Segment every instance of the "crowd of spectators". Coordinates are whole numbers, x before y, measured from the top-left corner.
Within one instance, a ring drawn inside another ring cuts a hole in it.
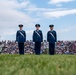
[[[76,52],[76,41],[59,41],[56,43],[55,52],[57,54],[75,54]],[[18,54],[19,52],[18,47],[18,43],[14,41],[1,41],[0,44],[0,54]],[[31,40],[29,41],[27,40],[24,45],[25,47],[24,52],[25,50],[25,54],[34,54],[34,44]],[[49,45],[47,41],[45,39],[43,43],[42,42],[41,50],[41,54],[47,54],[48,52],[48,45]]]
[[[56,54],[75,54],[76,52],[76,41],[58,41],[56,44],[56,50],[55,48]]]

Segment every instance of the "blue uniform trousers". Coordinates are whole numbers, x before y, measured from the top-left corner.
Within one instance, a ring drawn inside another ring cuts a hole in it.
[[[20,55],[24,54],[24,43],[18,43],[19,50],[19,54],[22,54]]]
[[[49,53],[50,55],[54,55],[55,53],[55,44],[53,44],[49,43]]]
[[[35,53],[36,55],[40,55],[41,47],[41,42],[35,42]]]

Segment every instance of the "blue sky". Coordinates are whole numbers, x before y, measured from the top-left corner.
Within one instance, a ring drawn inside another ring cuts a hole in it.
[[[34,30],[35,30],[35,24],[38,23],[42,26],[41,27],[40,29],[43,31],[44,39],[46,39],[47,31],[49,30],[49,26],[50,24],[54,24],[55,26],[54,28],[57,32],[58,40],[76,40],[76,19],[75,21],[76,17],[76,1],[74,0],[0,0],[0,11],[1,9],[0,14],[0,36],[1,36],[0,40],[15,40],[17,30],[19,30],[18,26],[19,24],[23,24],[24,26],[23,30],[24,29],[26,31],[27,35],[27,40],[28,40],[32,39],[32,35]]]

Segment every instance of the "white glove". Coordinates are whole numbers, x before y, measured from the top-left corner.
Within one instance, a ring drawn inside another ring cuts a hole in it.
[[[35,42],[32,43],[35,44]]]

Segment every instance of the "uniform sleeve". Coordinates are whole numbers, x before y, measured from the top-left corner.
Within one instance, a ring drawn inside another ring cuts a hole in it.
[[[24,35],[25,41],[26,43],[26,32],[24,30]]]
[[[35,42],[35,30],[33,33],[33,42]]]
[[[43,42],[43,34],[41,30],[41,42]]]
[[[55,42],[57,42],[57,34],[55,30]]]
[[[47,40],[49,43],[49,31],[47,34]]]
[[[18,42],[18,32],[17,30],[16,37],[16,42]]]

